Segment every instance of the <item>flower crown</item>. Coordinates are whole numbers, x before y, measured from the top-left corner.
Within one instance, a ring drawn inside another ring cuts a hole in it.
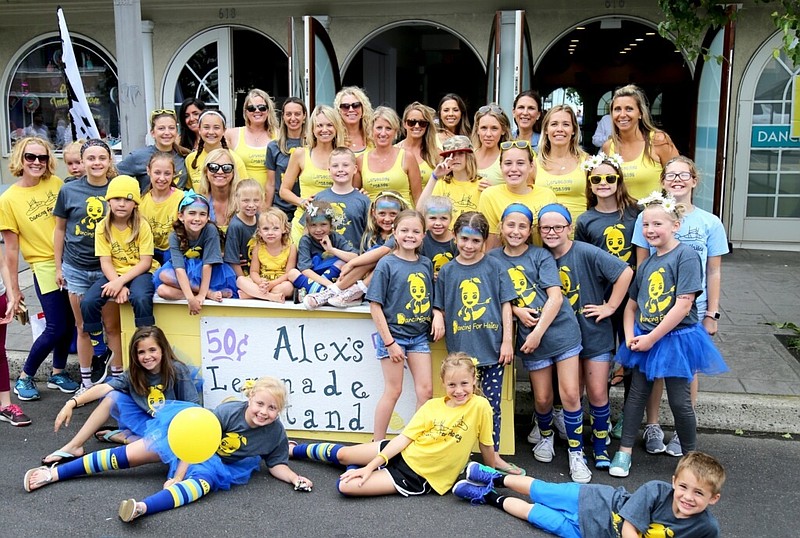
[[[324,216],[330,220],[333,229],[341,228],[345,222],[344,214],[339,214],[331,207],[324,210]],[[315,206],[313,203],[309,202],[306,207],[307,218],[313,218],[318,215],[320,208],[319,206]]]
[[[637,204],[645,208],[651,205],[661,205],[665,212],[679,218],[678,209],[678,205],[675,198],[670,195],[664,195],[658,191],[653,191],[650,195],[639,200]]]
[[[585,172],[589,172],[595,168],[596,168],[605,162],[609,162],[616,168],[621,170],[623,163],[623,159],[617,152],[610,155],[607,155],[601,151],[596,155],[589,157],[581,163],[581,167]]]

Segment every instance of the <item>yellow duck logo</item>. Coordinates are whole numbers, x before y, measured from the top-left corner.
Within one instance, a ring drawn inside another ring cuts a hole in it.
[[[651,523],[645,533],[639,535],[643,538],[674,538],[675,534],[673,530],[659,523]]]
[[[150,410],[151,414],[154,414],[157,408],[164,404],[166,400],[163,390],[164,386],[160,384],[153,386],[149,387],[149,390],[147,400],[148,407]]]
[[[198,245],[189,249],[184,253],[184,257],[191,259],[197,258],[201,258],[202,254],[202,247]]]
[[[618,224],[606,227],[603,233],[605,238],[605,243],[607,251],[622,260],[627,262],[631,255],[630,246],[626,246],[623,231],[626,228],[621,224]]]
[[[665,284],[663,276],[664,268],[660,268],[652,273],[648,278],[648,292],[649,298],[644,305],[648,313],[652,314],[656,312],[662,312],[669,307],[672,300],[671,294],[675,289],[674,284],[670,289],[665,291]]]
[[[105,214],[104,198],[100,197],[92,196],[86,199],[86,217],[84,217],[76,224],[75,231],[75,235],[93,235],[99,223],[103,218]]]
[[[221,441],[217,453],[220,456],[228,456],[239,450],[243,446],[247,444],[247,438],[237,433],[231,432],[227,432]]]
[[[486,309],[485,305],[489,304],[491,300],[490,298],[480,302],[481,297],[479,285],[481,282],[479,278],[473,277],[474,278],[462,280],[459,287],[461,294],[462,306],[458,311],[458,316],[465,321],[474,321],[478,319],[485,313]]]
[[[171,223],[165,223],[159,222],[154,216],[146,219],[150,225],[152,231],[154,243],[155,245],[164,244],[167,240],[173,228]]]
[[[438,273],[444,265],[453,259],[453,254],[450,252],[442,252],[433,256],[432,262],[433,264],[434,273]]]
[[[334,231],[343,236],[347,228],[351,223],[345,212],[345,204],[340,202],[331,202],[331,207],[333,211],[333,218],[332,220],[335,225]]]
[[[571,277],[571,270],[566,266],[559,267],[559,275],[562,286],[562,293],[568,300],[571,306],[575,306],[579,298],[580,292],[580,283],[573,289],[572,287],[573,283]]]
[[[516,306],[527,307],[533,303],[537,295],[535,286],[531,286],[525,274],[524,267],[520,265],[509,268],[507,271],[511,280],[518,297],[516,301]]]

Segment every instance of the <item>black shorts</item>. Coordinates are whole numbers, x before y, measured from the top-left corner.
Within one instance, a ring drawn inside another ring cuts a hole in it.
[[[402,453],[400,453],[390,459],[388,463],[384,468],[391,476],[396,490],[403,496],[411,496],[427,494],[433,490],[427,480],[412,470],[402,457]],[[389,440],[383,440],[380,444],[380,450],[383,450],[389,442]]]

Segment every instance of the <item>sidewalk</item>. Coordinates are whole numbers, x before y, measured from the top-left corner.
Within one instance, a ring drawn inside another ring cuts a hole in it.
[[[719,323],[719,333],[714,339],[730,369],[729,373],[715,377],[701,377],[699,402],[697,407],[698,425],[702,428],[800,434],[800,364],[773,335],[786,332],[765,324],[769,322],[793,322],[800,325],[800,253],[737,250],[723,258],[721,308],[722,316]],[[21,367],[31,345],[31,328],[14,322],[8,326],[7,346],[12,383]],[[517,374],[516,414],[531,416],[532,400],[526,374],[522,372]],[[32,317],[40,309],[32,284],[32,274],[26,269],[20,272],[20,283]],[[612,405],[616,415],[621,406],[622,388],[613,388]],[[665,399],[662,408],[663,425],[670,425],[672,419]],[[71,357],[69,367],[74,379],[78,379],[76,357]],[[49,371],[49,364],[40,369],[40,376]]]

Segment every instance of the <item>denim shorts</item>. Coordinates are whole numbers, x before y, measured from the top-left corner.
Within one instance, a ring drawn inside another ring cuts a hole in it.
[[[66,281],[66,287],[69,292],[75,295],[83,296],[94,283],[94,282],[105,276],[101,270],[89,270],[81,269],[71,265],[62,260],[62,270],[63,276]]]
[[[522,359],[523,365],[528,372],[542,369],[561,361],[580,354],[582,347],[579,343],[577,346],[557,356],[545,359]]]
[[[606,352],[599,355],[585,359],[593,362],[612,362],[614,358],[614,354],[610,352]]]
[[[397,344],[402,348],[405,355],[409,353],[430,353],[430,349],[428,339],[426,334],[422,334],[415,337],[409,338],[398,337],[394,338]],[[378,333],[375,333],[375,337],[376,357],[380,360],[389,358],[389,353]]]

